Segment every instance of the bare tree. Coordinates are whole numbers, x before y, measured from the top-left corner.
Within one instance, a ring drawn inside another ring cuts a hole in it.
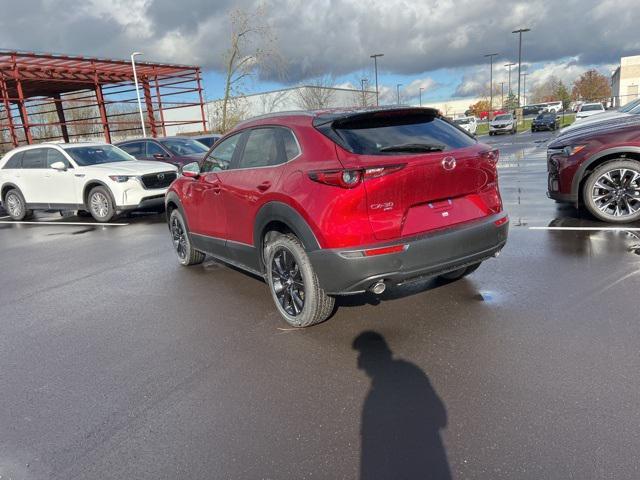
[[[264,94],[260,96],[260,100],[262,108],[262,113],[265,114],[275,112],[281,110],[284,102],[289,94],[290,94],[290,90],[281,90]]]
[[[314,79],[302,86],[296,91],[296,98],[298,106],[302,109],[309,110],[315,110],[330,107],[335,96],[335,78],[331,75],[324,75]]]
[[[264,7],[260,6],[253,12],[237,9],[231,12],[229,18],[231,26],[231,33],[230,46],[223,56],[226,70],[224,94],[221,111],[220,133],[225,133],[230,127],[228,122],[230,98],[238,94],[244,80],[253,75],[273,70],[282,74],[282,61],[275,48],[275,38],[269,26],[263,22],[265,17]]]

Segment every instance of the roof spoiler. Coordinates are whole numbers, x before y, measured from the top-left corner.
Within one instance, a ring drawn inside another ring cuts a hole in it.
[[[432,118],[440,116],[440,112],[436,109],[423,107],[390,107],[386,108],[365,109],[346,111],[331,111],[320,114],[313,119],[313,126],[317,128],[332,126],[338,127],[347,123],[354,123],[369,119],[373,119],[385,117],[403,116],[424,117]]]

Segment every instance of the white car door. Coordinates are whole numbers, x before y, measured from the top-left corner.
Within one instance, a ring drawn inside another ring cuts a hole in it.
[[[45,175],[45,181],[43,186],[47,200],[50,205],[71,205],[75,206],[78,203],[77,198],[77,184],[74,167],[65,155],[55,148],[46,148],[46,163],[47,169]],[[58,170],[51,167],[54,163],[63,162],[66,166],[66,170]]]
[[[19,187],[27,204],[36,204],[41,207],[49,203],[48,197],[45,191],[45,174],[47,173],[46,162],[46,148],[36,148],[24,151],[22,159],[22,167],[19,173]]]

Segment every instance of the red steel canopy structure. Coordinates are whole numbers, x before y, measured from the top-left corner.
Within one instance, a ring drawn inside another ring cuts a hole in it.
[[[61,139],[65,141],[101,137],[110,143],[114,137],[126,137],[142,133],[132,66],[129,61],[27,52],[0,50],[0,152],[25,143],[34,143]],[[143,114],[146,129],[154,136],[167,134],[167,127],[174,126],[192,125],[194,130],[207,131],[201,81],[200,67],[146,62],[136,62],[136,69],[143,100]],[[167,120],[165,116],[177,118],[181,115],[172,115],[166,111],[185,108],[187,113],[199,110],[201,115],[193,119]]]

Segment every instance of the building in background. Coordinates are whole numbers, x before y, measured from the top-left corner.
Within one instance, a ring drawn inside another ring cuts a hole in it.
[[[612,99],[612,103],[614,107],[619,107],[639,97],[640,75],[640,55],[621,57],[620,65],[613,73],[611,77]]]

